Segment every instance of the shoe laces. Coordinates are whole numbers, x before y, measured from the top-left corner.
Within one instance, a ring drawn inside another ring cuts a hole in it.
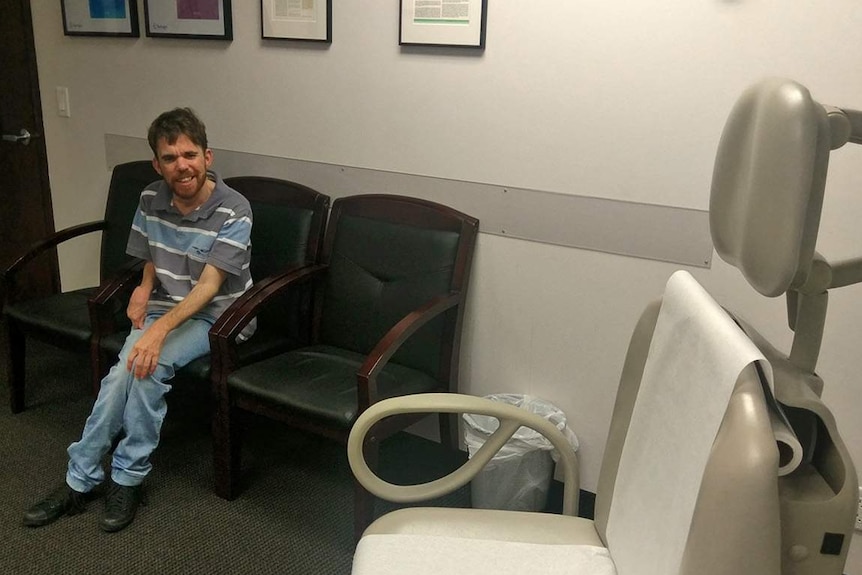
[[[112,484],[110,488],[106,502],[106,508],[107,512],[124,510],[133,505],[136,499],[136,488],[124,486],[117,484]]]

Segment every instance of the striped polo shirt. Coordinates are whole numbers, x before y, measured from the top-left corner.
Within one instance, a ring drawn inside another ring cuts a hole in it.
[[[249,267],[251,248],[252,213],[248,200],[237,191],[227,186],[217,174],[209,170],[208,177],[215,182],[214,190],[206,202],[192,212],[184,216],[172,205],[172,192],[164,180],[152,183],[144,189],[132,225],[126,251],[130,255],[153,263],[159,281],[149,300],[148,313],[164,313],[183,300],[197,283],[206,263],[226,272],[226,278],[217,294],[209,304],[193,316],[213,323],[230,305],[252,285]],[[255,328],[252,323],[242,336],[249,337]]]

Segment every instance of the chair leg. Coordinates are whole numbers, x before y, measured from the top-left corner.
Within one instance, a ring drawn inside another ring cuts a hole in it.
[[[237,424],[235,410],[227,406],[216,404],[212,425],[215,485],[215,493],[223,499],[232,500],[238,495],[238,486],[241,469],[241,452],[242,434],[241,425]]]
[[[10,408],[12,413],[19,413],[25,409],[25,363],[26,343],[25,336],[13,321],[7,317],[4,322],[5,328],[7,373],[10,397]]]
[[[375,499],[373,495],[369,492],[354,478],[354,539],[357,543],[366,529],[374,519],[374,507]],[[376,471],[379,466],[379,442],[376,437],[367,438],[363,447],[365,459],[372,471]]]
[[[91,342],[90,349],[91,375],[92,385],[94,394],[98,395],[101,385],[101,381],[108,371],[105,368],[106,363],[105,358],[105,354],[101,351],[101,347],[97,339],[96,341]]]
[[[459,419],[458,414],[439,413],[439,425],[440,441],[443,446],[447,447],[451,450],[458,450],[460,447],[459,443],[458,424]]]

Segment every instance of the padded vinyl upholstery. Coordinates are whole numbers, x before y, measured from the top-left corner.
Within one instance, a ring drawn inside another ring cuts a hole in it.
[[[251,205],[254,219],[251,238],[252,244],[252,257],[251,268],[252,278],[257,281],[282,270],[285,265],[294,262],[303,262],[306,256],[308,245],[308,234],[312,219],[312,211],[276,203],[253,201]]]
[[[723,131],[715,161],[709,209],[711,235],[717,252],[724,260],[738,268],[753,287],[763,295],[774,297],[803,284],[808,276],[814,252],[824,192],[831,138],[826,111],[814,101],[806,88],[794,82],[781,79],[770,79],[746,90],[734,106]]]
[[[382,222],[346,214],[339,221],[339,232],[332,250],[321,325],[320,342],[365,355],[369,353],[390,327],[405,315],[438,295],[448,293],[459,239],[459,233],[444,232]],[[427,325],[406,342],[392,359],[395,363],[421,370],[432,376],[438,375],[442,322],[441,317]]]
[[[102,236],[102,253],[101,276],[102,281],[115,275],[123,265],[132,259],[125,252],[133,219],[138,207],[141,193],[144,188],[160,178],[150,161],[138,161],[117,165],[114,169],[112,176],[106,208],[105,217],[108,225]]]
[[[32,330],[45,334],[55,334],[61,337],[83,342],[88,340],[91,332],[89,316],[81,310],[87,311],[87,300],[94,292],[94,288],[86,288],[78,290],[52,295],[42,299],[24,301],[8,307],[7,315],[17,321],[26,322]]]
[[[356,384],[356,374],[365,359],[365,355],[325,345],[317,345],[290,352],[247,366],[231,375],[228,380],[231,388],[276,404],[290,406],[348,430],[358,415]],[[380,399],[399,394],[423,393],[440,386],[438,382],[420,371],[390,362],[382,371],[377,380]]]
[[[304,412],[348,430],[358,414],[356,374],[366,357],[391,327],[407,314],[436,296],[448,293],[460,234],[391,223],[343,213],[332,249],[324,295],[319,344],[290,352],[241,368],[227,378],[230,387],[247,395]],[[442,317],[425,326],[405,343],[383,370],[376,381],[381,399],[397,394],[426,392],[439,387],[438,379]]]

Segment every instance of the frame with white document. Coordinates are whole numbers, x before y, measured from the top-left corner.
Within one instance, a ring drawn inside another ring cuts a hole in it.
[[[261,34],[263,39],[278,39],[297,40],[332,43],[332,29],[331,0],[261,0]]]
[[[487,11],[487,0],[401,0],[399,45],[417,45],[448,46],[484,48],[485,42]]]

